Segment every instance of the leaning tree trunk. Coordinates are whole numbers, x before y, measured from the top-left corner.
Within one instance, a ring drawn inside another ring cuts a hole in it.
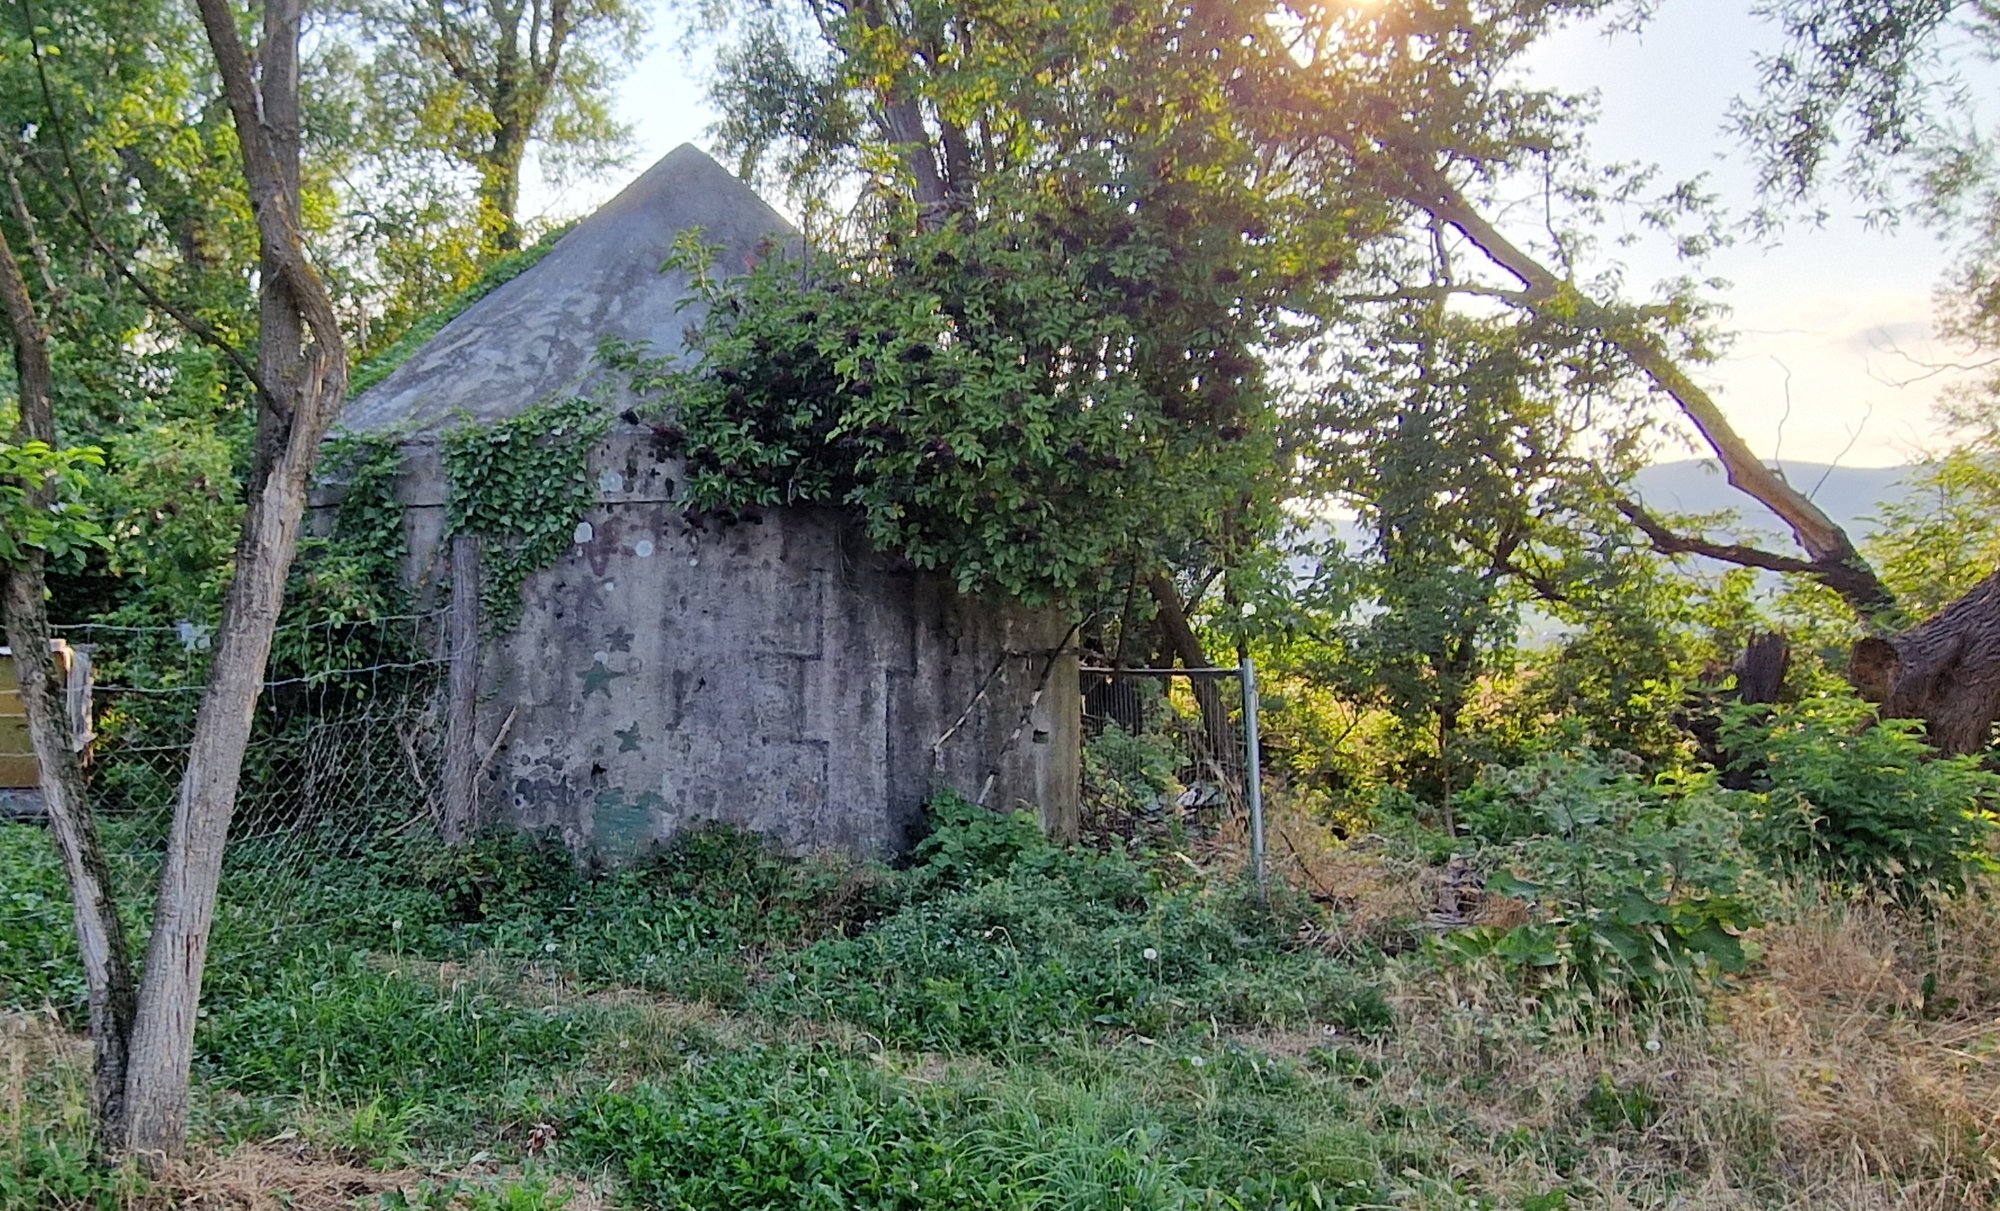
[[[200,13],[234,120],[260,240],[259,437],[244,525],[168,844],[138,1008],[128,1083],[129,1149],[150,1165],[183,1152],[193,1037],[221,867],[243,760],[305,508],[307,485],[322,440],[347,390],[347,361],[341,334],[325,286],[306,260],[298,216],[299,144],[298,54],[301,0],[266,0],[258,60],[253,68],[228,0],[199,0]]]
[[[1931,745],[1948,754],[1981,752],[1990,742],[1994,720],[2000,717],[2000,572],[1996,572],[1931,618],[1891,637],[1867,636],[1855,644],[1849,674],[1866,698],[1879,703],[1884,717],[1926,720]]]
[[[0,622],[14,657],[43,801],[71,889],[74,922],[85,973],[93,1051],[92,1099],[98,1148],[115,1151],[124,1137],[127,1061],[135,999],[126,939],[115,907],[110,872],[87,799],[70,729],[64,683],[56,676],[46,612],[43,564],[40,554],[31,550],[17,567],[0,567]],[[53,380],[47,337],[5,234],[0,231],[0,305],[13,343],[21,438],[54,445]],[[46,509],[53,503],[45,487],[29,485],[27,506]]]
[[[156,904],[128,1076],[131,1151],[142,1158],[177,1157],[184,1143],[194,1031],[223,858],[243,762],[305,504],[310,459],[289,458],[271,473],[247,518],[174,815]]]
[[[1730,423],[1719,404],[1686,373],[1655,337],[1618,319],[1490,224],[1431,161],[1405,160],[1401,166],[1407,177],[1406,199],[1438,222],[1454,228],[1494,264],[1522,283],[1511,302],[1526,311],[1593,326],[1651,385],[1671,399],[1720,463],[1731,486],[1761,504],[1784,523],[1807,557],[1802,559],[1738,544],[1722,544],[1669,532],[1631,501],[1619,505],[1662,554],[1701,554],[1746,566],[1810,576],[1838,594],[1871,627],[1894,612],[1895,599],[1840,525],[1805,494],[1792,487],[1780,471],[1761,460]]]
[[[1163,635],[1183,666],[1191,669],[1211,667],[1207,654],[1188,619],[1179,593],[1165,573],[1154,573],[1146,583],[1158,609],[1158,622]],[[1224,762],[1234,752],[1234,735],[1220,688],[1215,679],[1208,675],[1191,675],[1189,679],[1198,706],[1211,761]]]

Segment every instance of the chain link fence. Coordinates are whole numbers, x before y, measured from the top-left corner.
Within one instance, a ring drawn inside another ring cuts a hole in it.
[[[253,723],[225,859],[224,895],[252,902],[273,931],[323,923],[295,918],[288,892],[317,866],[434,829],[443,731],[442,688],[448,660],[441,615],[416,615],[280,626]],[[175,805],[209,665],[211,633],[205,626],[138,627],[89,624],[53,628],[67,656],[72,734],[124,904],[147,905]],[[0,693],[0,782],[0,828],[42,828],[35,762],[23,727],[9,725],[20,701]],[[0,923],[11,908],[0,895]]]

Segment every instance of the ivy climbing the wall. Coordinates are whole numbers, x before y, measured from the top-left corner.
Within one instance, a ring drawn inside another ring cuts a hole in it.
[[[572,398],[546,402],[500,422],[463,426],[445,435],[442,460],[448,485],[448,529],[451,534],[476,535],[483,539],[481,610],[488,630],[502,633],[518,623],[523,608],[522,587],[532,573],[552,563],[569,544],[593,497],[587,473],[589,452],[611,424],[599,405],[587,399]]]

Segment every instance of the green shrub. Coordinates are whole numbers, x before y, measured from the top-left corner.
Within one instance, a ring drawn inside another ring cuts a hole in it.
[[[1370,1030],[1387,1024],[1387,1011],[1376,992],[1330,956],[1292,949],[1311,906],[1298,897],[1233,887],[1170,889],[1120,850],[1103,853],[1053,847],[1026,817],[1009,818],[946,800],[903,883],[904,906],[852,937],[829,939],[780,957],[759,1002],[769,1013],[845,1019],[893,1043],[947,1051],[1000,1052],[1014,1046],[1114,1029],[1157,1035],[1195,1022],[1276,1026],[1323,1022]]]
[[[1697,989],[1704,980],[1744,969],[1751,956],[1740,934],[1760,922],[1760,886],[1748,866],[1729,798],[1707,782],[1647,782],[1634,772],[1634,763],[1582,749],[1545,755],[1519,769],[1489,769],[1460,805],[1470,831],[1489,845],[1489,890],[1528,901],[1535,919],[1512,927],[1482,926],[1459,931],[1445,939],[1447,953],[1462,957],[1490,956],[1514,968],[1543,990],[1583,994],[1563,1004],[1584,1010],[1622,1004],[1648,1005]]]
[[[1920,724],[1904,721],[1874,721],[1869,705],[1851,697],[1830,696],[1809,700],[1768,715],[1751,708],[1734,711],[1725,722],[1724,742],[1745,766],[1761,771],[1764,788],[1746,796],[1746,841],[1781,874],[1821,878],[1841,889],[1882,894],[1906,903],[1962,890],[1969,872],[1988,861],[1981,850],[1992,825],[1992,806],[2000,797],[2000,776],[1982,767],[1978,757],[1941,757],[1922,740]]]
[[[887,890],[881,875],[838,861],[796,861],[777,855],[767,840],[738,829],[692,829],[644,863],[610,873],[583,872],[560,846],[495,837],[439,862],[425,878],[464,923],[448,927],[439,945],[444,953],[463,954],[484,949],[556,966],[588,986],[623,985],[726,1005],[741,1003],[748,991],[745,964],[752,956],[851,931],[885,909]]]
[[[927,808],[929,831],[914,849],[912,881],[920,888],[968,887],[985,879],[1008,876],[1022,860],[1045,862],[1058,853],[1034,818],[1025,812],[999,813],[973,804],[948,790],[936,798]]]

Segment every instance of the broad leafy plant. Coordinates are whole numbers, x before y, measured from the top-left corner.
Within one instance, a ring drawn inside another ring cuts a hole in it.
[[[1053,188],[1023,201],[1024,216],[910,235],[884,257],[769,258],[740,281],[718,282],[705,271],[705,250],[684,239],[676,263],[692,271],[709,314],[692,335],[696,364],[676,367],[629,346],[607,350],[641,393],[658,398],[656,432],[686,462],[686,493],[697,508],[728,516],[770,505],[827,505],[853,510],[877,547],[953,577],[964,590],[998,591],[1032,602],[1076,600],[1122,570],[1227,531],[1247,533],[1267,520],[1287,461],[1277,451],[1274,408],[1256,345],[1263,337],[1239,301],[1250,288],[1232,258],[1235,218],[1154,192],[1115,206]]]
[[[1649,783],[1611,757],[1585,750],[1550,753],[1518,769],[1491,770],[1461,800],[1460,815],[1473,835],[1490,843],[1496,863],[1487,890],[1525,902],[1530,919],[1517,925],[1478,925],[1449,937],[1446,948],[1460,957],[1491,956],[1519,970],[1535,986],[1558,995],[1556,1002],[1588,1011],[1622,1005],[1654,1005],[1716,977],[1741,971],[1754,955],[1741,934],[1761,921],[1759,887],[1723,796],[1705,783]]]
[[[34,440],[17,443],[0,440],[0,565],[17,564],[27,559],[33,551],[62,562],[104,542],[102,528],[76,504],[90,470],[103,466],[102,453],[94,447],[59,448]],[[56,499],[50,504],[32,498],[42,491],[52,491]]]

